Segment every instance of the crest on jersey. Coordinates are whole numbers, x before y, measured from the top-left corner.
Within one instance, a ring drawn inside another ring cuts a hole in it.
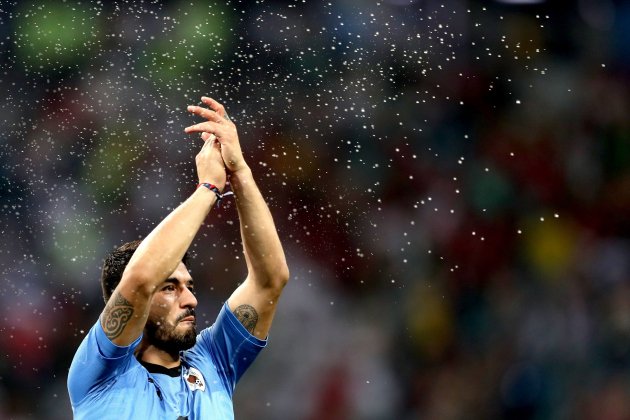
[[[205,381],[200,371],[193,367],[190,367],[184,376],[186,382],[188,386],[191,391],[199,390],[201,391],[205,391]]]

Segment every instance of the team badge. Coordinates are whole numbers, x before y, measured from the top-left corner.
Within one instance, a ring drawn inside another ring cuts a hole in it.
[[[188,386],[191,391],[199,390],[201,391],[205,391],[205,381],[201,373],[195,367],[190,367],[186,373],[185,372],[184,378]]]

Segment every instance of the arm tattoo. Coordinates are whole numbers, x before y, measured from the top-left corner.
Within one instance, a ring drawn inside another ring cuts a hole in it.
[[[236,317],[246,329],[248,331],[252,334],[254,333],[254,330],[258,320],[258,315],[256,311],[251,305],[243,304],[234,309],[233,313]]]
[[[120,336],[130,319],[133,313],[133,306],[119,291],[109,301],[105,309],[102,322],[106,336],[111,340]]]

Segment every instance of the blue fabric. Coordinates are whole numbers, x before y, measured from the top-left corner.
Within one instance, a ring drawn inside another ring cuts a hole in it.
[[[200,333],[194,347],[182,353],[182,374],[178,377],[149,372],[134,358],[134,350],[141,341],[141,337],[129,346],[123,347],[116,346],[106,337],[99,320],[90,330],[76,352],[69,371],[68,386],[72,407],[75,419],[121,420],[128,419],[150,420],[155,419],[168,419],[175,420],[181,417],[189,419],[234,419],[232,395],[237,382],[259,353],[266,345],[266,340],[261,340],[251,335],[230,311],[226,303],[222,308],[214,324]]]

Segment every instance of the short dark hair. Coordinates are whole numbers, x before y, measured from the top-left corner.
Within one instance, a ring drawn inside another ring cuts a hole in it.
[[[104,261],[101,274],[101,285],[105,304],[108,301],[121,279],[124,271],[132,256],[140,244],[142,240],[133,240],[135,241],[128,242],[120,246],[113,251],[107,254]],[[186,265],[188,264],[189,255],[187,251],[182,258],[182,262]]]

